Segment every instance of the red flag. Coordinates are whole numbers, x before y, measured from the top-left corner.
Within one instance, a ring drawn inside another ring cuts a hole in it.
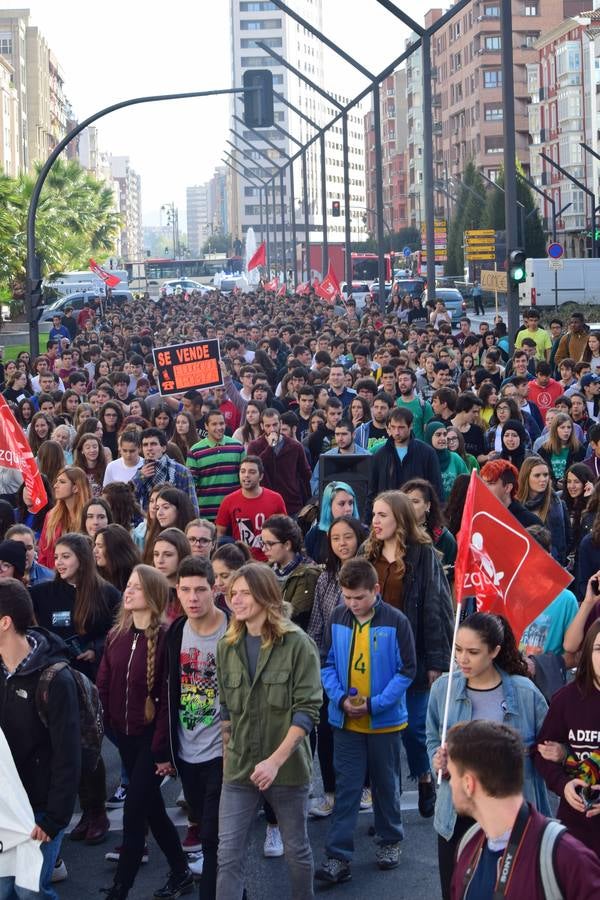
[[[15,419],[4,397],[0,394],[0,464],[8,468],[18,469],[22,472],[25,484],[31,498],[31,510],[38,513],[46,504],[48,499],[44,485],[32,452],[28,442],[21,428]]]
[[[316,294],[331,303],[333,303],[337,295],[341,294],[340,285],[330,261],[328,268],[327,274],[321,283],[316,289]]]
[[[468,596],[476,596],[478,610],[503,615],[509,622],[518,641],[524,630],[558,595],[572,580],[572,576],[557,563],[528,533],[473,471],[465,500],[461,528],[458,535],[458,549],[455,567],[455,585],[457,602]]]
[[[298,284],[295,292],[299,295],[307,295],[310,291],[310,282],[304,282]]]
[[[275,292],[279,287],[279,277],[275,275],[275,278],[268,282],[265,282],[263,286],[265,291],[270,291]]]
[[[91,258],[89,260],[89,268],[95,274],[105,283],[108,288],[112,288],[120,283],[120,278],[104,269]]]
[[[316,291],[317,291],[320,285],[320,281],[319,280],[316,276],[313,280],[312,284],[312,288]]]
[[[277,293],[277,296],[282,298],[287,296],[287,289],[285,284],[282,284]]]
[[[257,249],[254,254],[249,261],[247,267],[247,272],[257,267],[266,265],[266,242],[263,241]]]

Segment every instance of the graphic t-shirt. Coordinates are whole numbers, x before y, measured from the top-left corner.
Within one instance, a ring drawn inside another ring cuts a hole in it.
[[[379,449],[385,444],[389,436],[386,427],[380,428],[375,425],[372,421],[369,427],[369,432],[366,449],[371,453],[375,453]]]
[[[575,596],[569,589],[564,589],[537,617],[524,631],[519,644],[519,649],[527,655],[535,655],[545,653],[562,654],[564,635],[578,611],[578,604]]]
[[[263,523],[272,515],[278,514],[287,515],[287,511],[284,500],[278,492],[263,487],[260,497],[253,498],[245,498],[240,490],[228,495],[221,504],[215,521],[217,525],[228,529],[234,539],[242,542],[248,546],[255,560],[265,562],[266,558],[263,549],[261,534]]]
[[[192,763],[206,762],[222,756],[222,744],[220,724],[220,710],[216,666],[216,649],[219,639],[224,635],[227,628],[227,621],[225,615],[217,630],[212,635],[202,636],[195,633],[188,622],[184,624],[180,654],[180,674],[181,690],[178,727],[179,747],[179,755],[185,762]]]

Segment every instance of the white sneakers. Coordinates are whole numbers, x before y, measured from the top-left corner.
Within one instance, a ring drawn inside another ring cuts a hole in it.
[[[309,808],[309,815],[313,817],[328,817],[333,811],[335,798],[333,793],[325,793],[323,797],[315,799],[311,804]]]
[[[284,849],[279,827],[267,824],[267,828],[266,833],[263,850],[264,856],[268,858],[274,858],[284,856]]]

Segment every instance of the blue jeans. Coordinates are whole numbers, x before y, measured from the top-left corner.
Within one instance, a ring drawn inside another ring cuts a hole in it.
[[[285,858],[290,876],[292,900],[309,900],[314,897],[313,886],[314,869],[312,852],[307,832],[308,799],[309,785],[290,786],[273,785],[261,794],[255,786],[235,783],[223,783],[219,811],[219,829],[217,895],[220,900],[242,900],[244,889],[243,872],[250,830],[262,797],[270,803],[274,810],[285,850]]]
[[[426,717],[430,690],[416,690],[409,688],[406,693],[406,701],[408,717],[408,727],[401,732],[402,738],[408,761],[410,776],[414,779],[426,774],[430,771],[430,764],[427,752],[426,737]]]
[[[40,878],[40,884],[39,891],[32,891],[16,885],[14,877],[10,876],[0,877],[0,900],[58,900],[58,895],[52,886],[51,879],[55,864],[58,858],[65,829],[63,829],[49,842],[40,844],[43,860]],[[40,818],[36,816],[36,821]]]
[[[354,834],[367,768],[370,774],[375,830],[381,844],[397,843],[403,840],[403,829],[401,811],[401,732],[377,733],[359,733],[333,727],[334,737],[335,803],[325,849],[327,856],[351,862],[354,849]]]

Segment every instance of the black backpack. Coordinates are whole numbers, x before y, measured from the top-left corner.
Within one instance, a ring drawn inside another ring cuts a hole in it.
[[[66,668],[70,671],[76,685],[79,703],[80,732],[82,759],[82,771],[93,772],[96,768],[100,758],[102,741],[104,735],[103,712],[97,688],[89,678],[78,670],[71,668],[67,662],[63,661],[52,664],[44,669],[40,677],[36,692],[36,705],[39,716],[44,726],[48,728],[48,701],[50,686],[55,675]]]

